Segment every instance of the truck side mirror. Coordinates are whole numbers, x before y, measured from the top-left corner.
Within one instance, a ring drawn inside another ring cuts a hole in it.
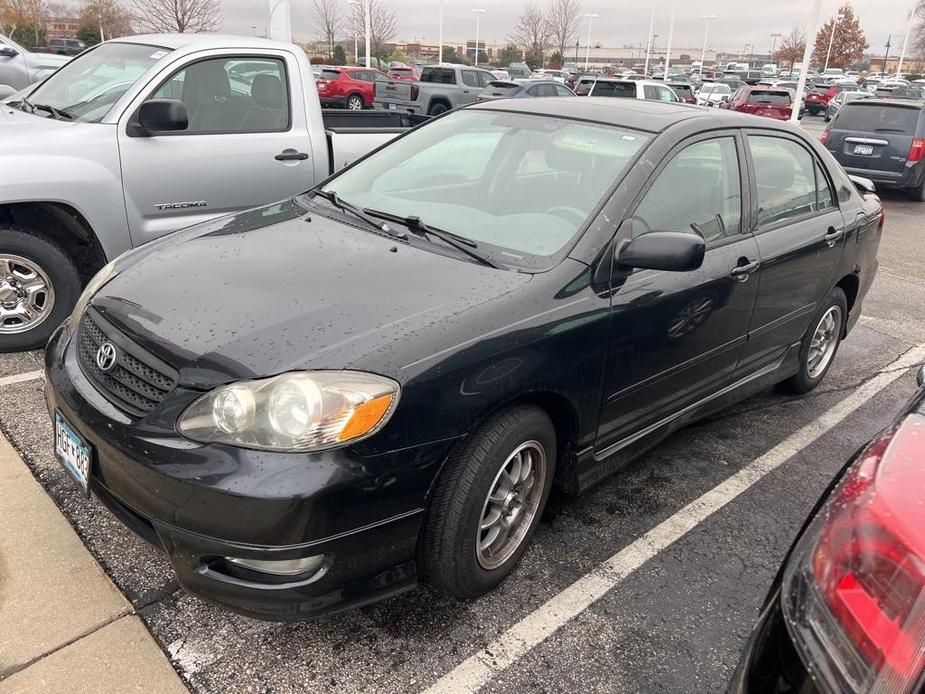
[[[186,130],[188,126],[188,114],[185,104],[179,100],[167,99],[155,99],[144,102],[138,110],[138,123],[148,135],[160,132],[172,132]]]
[[[18,55],[20,53],[13,48],[5,45],[0,46],[0,57],[8,58],[12,58]]]

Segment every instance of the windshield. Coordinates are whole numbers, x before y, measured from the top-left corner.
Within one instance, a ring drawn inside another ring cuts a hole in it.
[[[143,73],[168,53],[168,49],[148,45],[124,43],[107,43],[80,55],[63,66],[25,97],[33,104],[53,107],[71,116],[73,120],[84,122],[99,122],[113,105]]]
[[[706,94],[715,94],[719,95],[726,94],[731,94],[731,90],[728,85],[720,83],[707,83],[702,86],[700,92]]]
[[[468,109],[446,116],[408,134],[328,182],[322,190],[336,193],[340,199],[355,206],[401,217],[418,216],[424,223],[477,242],[493,258],[507,265],[543,266],[542,257],[554,256],[570,242],[650,138],[646,135],[616,127],[545,116]]]

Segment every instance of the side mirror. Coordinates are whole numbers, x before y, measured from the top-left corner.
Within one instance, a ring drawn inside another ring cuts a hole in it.
[[[0,47],[0,57],[8,58],[12,58],[20,54],[19,52],[11,47],[5,45]]]
[[[0,84],[0,100],[3,100],[15,94],[18,90],[11,86],[6,84]]]
[[[620,249],[616,260],[618,265],[631,268],[650,269],[668,271],[689,271],[697,269],[702,265],[705,253],[705,241],[695,234],[684,232],[654,232],[646,233],[631,240]]]
[[[144,102],[138,110],[138,123],[146,133],[181,131],[188,129],[188,113],[184,103],[178,100],[166,99],[157,99]]]

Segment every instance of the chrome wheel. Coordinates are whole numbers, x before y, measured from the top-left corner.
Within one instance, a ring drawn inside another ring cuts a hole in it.
[[[363,102],[361,98],[356,96],[351,96],[347,102],[347,108],[350,110],[362,110],[363,106]]]
[[[837,348],[842,321],[842,313],[839,306],[832,306],[825,313],[820,320],[815,329],[810,345],[807,358],[807,375],[812,379],[817,378],[828,366]]]
[[[32,260],[16,255],[0,254],[0,334],[19,334],[34,329],[46,319],[54,307],[54,294],[53,287],[46,272]]]
[[[520,445],[509,455],[494,478],[483,506],[476,538],[476,552],[480,566],[487,570],[493,570],[504,564],[519,548],[533,523],[543,494],[547,467],[547,458],[545,449],[539,441],[531,440]]]

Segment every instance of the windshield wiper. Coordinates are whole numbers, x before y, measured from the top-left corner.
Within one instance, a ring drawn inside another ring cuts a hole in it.
[[[49,105],[39,104],[34,104],[23,97],[20,101],[21,106],[25,106],[29,109],[28,112],[34,115],[37,110],[48,112],[54,119],[62,120],[73,120],[74,116],[66,111],[54,107]],[[25,110],[21,108],[20,110]]]
[[[352,214],[378,230],[400,239],[408,238],[406,233],[394,230],[386,224],[382,223],[375,219],[365,211],[354,205],[343,200],[333,191],[313,190],[313,196],[320,196],[327,200],[336,207],[341,210]]]
[[[428,235],[436,237],[482,264],[500,270],[500,266],[478,251],[478,245],[475,241],[448,231],[427,225],[418,216],[402,216],[370,209],[363,211],[372,216],[403,224],[412,231],[424,235]]]

